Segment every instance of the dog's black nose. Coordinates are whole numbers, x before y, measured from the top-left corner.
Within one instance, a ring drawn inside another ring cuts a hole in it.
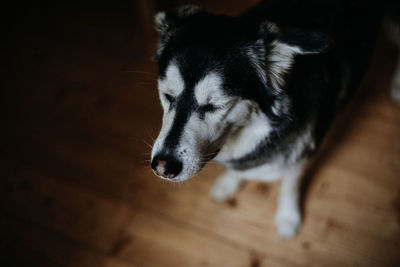
[[[182,162],[181,162],[174,157],[175,156],[164,154],[157,154],[153,159],[151,165],[152,168],[156,174],[165,178],[173,179],[175,177],[181,172],[182,168]]]

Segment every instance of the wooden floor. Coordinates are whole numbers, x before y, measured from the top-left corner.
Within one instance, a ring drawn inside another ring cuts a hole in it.
[[[304,204],[305,219],[299,234],[293,241],[283,241],[277,235],[274,223],[278,184],[248,183],[234,199],[222,204],[211,202],[208,193],[215,177],[223,170],[211,163],[194,179],[182,184],[170,184],[157,179],[150,170],[148,162],[150,149],[145,143],[151,144],[160,127],[161,115],[156,89],[156,64],[149,59],[154,48],[154,37],[135,28],[125,15],[109,15],[73,16],[56,13],[48,16],[52,23],[36,22],[42,27],[18,28],[11,36],[16,43],[1,52],[8,55],[6,90],[2,105],[0,205],[0,266],[154,267],[165,266],[267,267],[287,266],[400,266],[400,107],[393,105],[388,97],[388,89],[395,62],[394,49],[381,38],[377,43],[371,66],[356,99],[340,118],[307,177],[308,184]],[[234,12],[243,7],[236,5],[226,12]],[[209,5],[210,10],[225,11],[220,7]]]

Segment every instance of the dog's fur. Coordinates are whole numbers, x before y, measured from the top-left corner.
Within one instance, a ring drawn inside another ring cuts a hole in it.
[[[400,3],[397,1],[392,1],[388,6],[384,25],[388,36],[390,41],[396,46],[398,51],[400,51]],[[390,91],[392,99],[395,103],[400,104],[400,56],[398,52],[397,59],[397,66],[396,66],[394,78],[392,82]]]
[[[182,163],[182,168],[178,175],[164,179],[183,181],[195,175],[211,158],[228,169],[216,182],[211,191],[212,198],[221,201],[233,196],[244,180],[253,179],[264,181],[282,179],[276,222],[279,234],[284,238],[292,238],[301,224],[299,205],[299,189],[300,179],[308,161],[318,146],[337,112],[357,87],[366,68],[371,49],[380,21],[380,12],[366,2],[348,1],[290,1],[269,1],[249,10],[237,17],[210,14],[196,7],[188,6],[161,12],[156,15],[156,27],[160,37],[160,43],[156,58],[159,64],[159,93],[164,112],[162,129],[153,147],[152,156],[152,167],[156,170],[156,158],[159,154],[172,156]]]

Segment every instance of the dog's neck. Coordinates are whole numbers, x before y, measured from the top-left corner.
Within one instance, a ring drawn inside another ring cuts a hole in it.
[[[228,162],[234,159],[240,158],[256,149],[258,145],[266,139],[271,134],[272,128],[270,123],[266,115],[257,109],[252,109],[246,121],[242,126],[238,128],[233,130],[230,135],[228,135],[226,140],[220,151],[217,156],[214,160],[223,164]]]

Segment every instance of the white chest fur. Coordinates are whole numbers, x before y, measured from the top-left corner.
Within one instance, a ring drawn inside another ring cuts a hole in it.
[[[245,126],[244,126],[230,135],[227,139],[224,145],[215,160],[222,163],[230,160],[239,158],[252,151],[270,134],[271,130],[271,126],[267,117],[261,112],[252,112],[249,119]]]

